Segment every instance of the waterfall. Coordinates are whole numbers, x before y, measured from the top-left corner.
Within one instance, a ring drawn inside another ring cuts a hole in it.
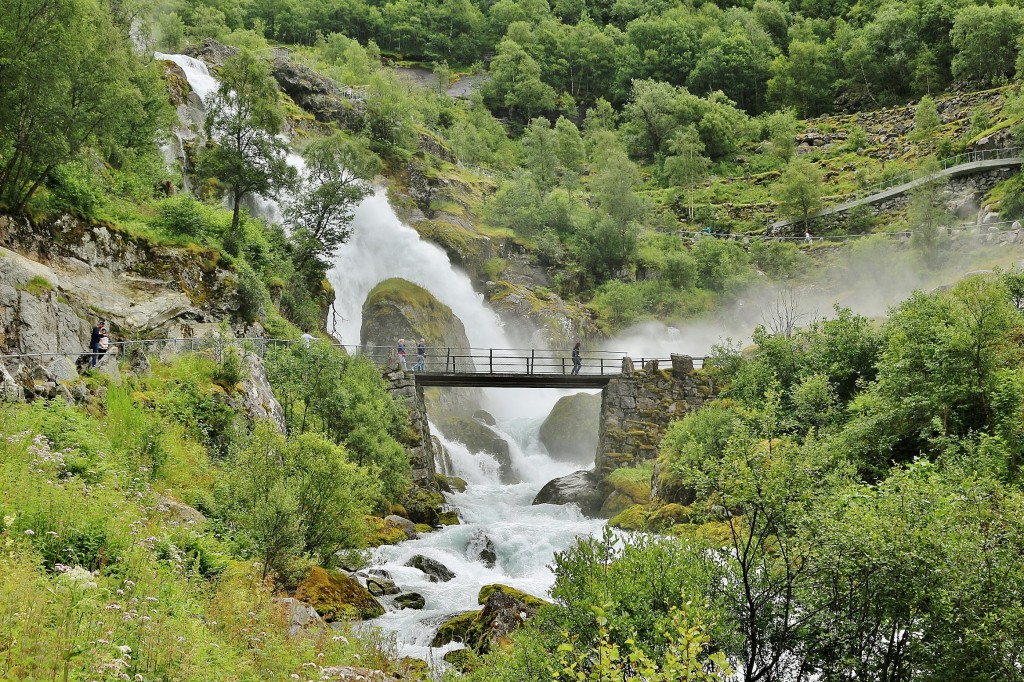
[[[371,289],[386,278],[400,277],[427,289],[439,300],[450,307],[464,325],[471,346],[482,348],[509,348],[510,344],[495,313],[484,306],[482,295],[475,292],[467,275],[453,266],[443,249],[422,239],[414,229],[401,222],[388,202],[384,190],[379,189],[361,203],[355,211],[350,242],[340,249],[329,277],[337,296],[336,307],[339,317],[336,334],[345,344],[358,344],[361,324],[361,307]]]
[[[446,438],[434,425],[430,426],[448,452],[448,472],[469,482],[466,492],[446,495],[447,503],[459,513],[462,524],[425,534],[418,539],[375,549],[372,562],[386,570],[404,591],[422,593],[426,603],[424,610],[397,610],[392,599],[382,600],[389,612],[369,624],[396,634],[402,653],[430,660],[459,645],[452,644],[439,651],[428,647],[435,631],[444,618],[460,611],[479,608],[476,597],[483,584],[502,583],[544,598],[555,577],[548,568],[554,553],[569,546],[577,536],[598,533],[604,521],[585,519],[575,507],[531,504],[537,492],[549,479],[569,473],[576,467],[550,459],[538,441],[539,425],[565,390],[490,389],[485,391],[486,406],[498,420],[492,431],[508,442],[512,465],[523,483],[503,486],[499,480],[499,463],[486,454],[472,452],[464,445]],[[362,305],[371,289],[385,279],[398,276],[426,288],[463,322],[471,346],[482,348],[507,348],[511,346],[497,315],[487,307],[465,273],[454,266],[442,248],[423,240],[415,230],[401,222],[389,204],[382,188],[356,207],[351,241],[340,249],[328,277],[336,291],[337,322],[334,333],[345,344],[359,344]],[[172,61],[182,68],[195,94],[204,99],[219,86],[203,62],[183,55],[155,54],[157,59]],[[457,575],[448,583],[431,583],[423,572],[403,565],[416,553],[438,560]],[[252,212],[272,222],[281,222],[281,205],[273,198],[249,197],[246,204]],[[493,543],[497,560],[492,568],[485,566],[475,554],[485,537]],[[289,163],[301,171],[303,167],[299,155],[289,154]]]

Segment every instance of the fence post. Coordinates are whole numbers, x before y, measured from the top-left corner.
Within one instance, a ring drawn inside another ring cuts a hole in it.
[[[450,346],[447,350],[446,362],[445,369],[445,373],[449,373],[449,367],[451,360],[451,351]]]
[[[493,373],[493,349],[489,349],[489,371],[492,375]]]
[[[528,373],[533,375],[535,367],[535,350],[531,348],[531,353],[530,360],[529,369]]]
[[[561,358],[561,372],[564,376],[565,373],[565,357]]]
[[[604,357],[600,358],[600,373],[603,377],[604,372]]]

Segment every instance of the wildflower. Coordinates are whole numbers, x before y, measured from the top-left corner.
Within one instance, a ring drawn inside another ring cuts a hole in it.
[[[58,533],[55,531],[47,531],[46,535],[54,537],[58,537]]]
[[[35,532],[31,529],[26,529],[23,533],[27,536],[34,536]]]
[[[130,655],[132,651],[131,647],[127,645],[122,645],[118,647],[118,648],[122,655]]]
[[[3,523],[5,527],[11,527],[14,523],[17,517],[13,515],[5,515],[3,518]]]

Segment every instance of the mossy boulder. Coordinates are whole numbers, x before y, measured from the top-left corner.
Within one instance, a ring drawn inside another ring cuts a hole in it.
[[[449,651],[443,656],[443,660],[455,669],[465,673],[472,670],[477,657],[471,650],[463,648],[464,649],[456,649]]]
[[[442,303],[425,288],[401,278],[390,278],[380,283],[370,291],[362,307],[361,344],[393,349],[400,338],[406,339],[409,367],[416,362],[416,344],[420,338],[424,338],[429,348],[466,348],[470,345],[463,324],[448,306]],[[431,351],[427,357],[427,367],[431,370],[444,369],[445,357]]]
[[[690,508],[686,506],[674,503],[659,506],[653,510],[650,515],[650,524],[657,529],[666,529],[679,524],[688,523],[692,523],[696,516]]]
[[[604,479],[604,483],[615,492],[637,504],[646,504],[651,501],[653,466],[648,465],[637,467],[624,467],[615,470]]]
[[[431,647],[438,647],[453,642],[463,642],[470,646],[470,640],[475,642],[479,640],[481,634],[477,622],[477,616],[482,613],[482,610],[466,611],[451,617],[440,626],[431,643]]]
[[[446,476],[437,472],[434,476],[435,482],[439,490],[449,493],[456,492],[460,493],[465,492],[468,486],[467,482],[462,478],[455,476]]]
[[[486,653],[495,646],[507,643],[511,633],[535,615],[543,601],[530,597],[530,604],[511,594],[511,588],[498,589],[499,586],[491,586],[496,588],[490,591],[481,610],[462,613],[446,621],[439,629],[431,645],[440,646],[453,641],[465,642],[466,647],[478,653]]]
[[[650,513],[648,508],[644,505],[631,505],[614,516],[608,522],[609,526],[623,530],[632,531],[637,531],[646,530],[649,525]]]
[[[444,526],[460,525],[460,521],[456,512],[452,511],[446,511],[439,514],[439,523]]]
[[[499,463],[499,474],[501,482],[505,484],[519,483],[520,480],[513,469],[509,444],[486,424],[472,418],[448,413],[435,418],[435,424],[448,439],[462,443],[473,453],[482,453],[492,457]]]
[[[410,538],[400,525],[389,522],[379,517],[371,516],[366,516],[366,522],[369,529],[366,538],[366,545],[369,547],[375,547],[383,545],[394,545]]]
[[[578,393],[558,400],[540,428],[539,436],[549,455],[555,460],[590,465],[594,463],[598,442],[601,394]]]
[[[375,599],[371,593],[354,579],[340,572],[314,567],[309,574],[299,585],[295,593],[295,598],[313,607],[328,622],[339,620],[363,620],[378,617],[385,612],[384,607]]]
[[[443,495],[439,491],[416,487],[412,489],[402,501],[402,505],[406,510],[405,517],[417,524],[424,524],[431,526],[438,524],[445,502]]]
[[[478,604],[485,605],[493,592],[499,591],[524,603],[525,604],[534,608],[539,608],[549,602],[512,587],[501,584],[490,584],[482,587],[478,595]]]

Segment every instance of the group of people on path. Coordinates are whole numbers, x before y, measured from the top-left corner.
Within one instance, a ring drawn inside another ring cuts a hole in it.
[[[411,368],[413,372],[426,370],[425,359],[425,354],[426,350],[425,339],[421,338],[417,345],[417,361]],[[406,343],[404,338],[398,340],[397,349],[399,364],[402,370],[407,370],[407,358]]]

